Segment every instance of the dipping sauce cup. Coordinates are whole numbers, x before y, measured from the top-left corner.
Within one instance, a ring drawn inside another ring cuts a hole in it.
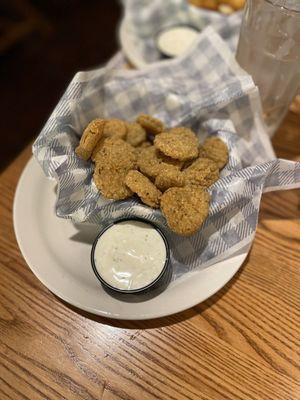
[[[168,242],[163,232],[155,225],[145,220],[137,218],[129,218],[127,219],[119,219],[103,229],[96,238],[93,244],[91,254],[91,261],[94,273],[99,280],[105,287],[110,289],[119,293],[141,293],[157,287],[169,269],[170,253]]]

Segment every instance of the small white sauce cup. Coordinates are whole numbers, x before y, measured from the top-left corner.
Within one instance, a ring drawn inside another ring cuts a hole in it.
[[[93,245],[91,251],[91,263],[94,273],[98,279],[105,288],[117,293],[130,294],[136,294],[145,293],[150,291],[155,290],[161,286],[165,285],[165,278],[170,275],[170,248],[166,237],[162,230],[153,223],[147,220],[141,218],[133,217],[128,218],[122,218],[118,219],[111,223],[101,230],[94,240]],[[95,250],[99,239],[105,232],[111,228],[116,224],[123,222],[132,222],[138,221],[149,225],[154,228],[161,237],[165,246],[166,251],[166,255],[165,262],[161,271],[159,275],[155,279],[145,286],[140,288],[134,289],[121,289],[113,286],[107,282],[105,280],[98,271],[95,260]]]
[[[162,28],[156,33],[155,37],[155,41],[156,47],[164,58],[173,58],[177,56],[168,50],[161,47],[159,41],[162,35],[177,28],[187,28],[196,33],[200,33],[200,30],[194,26],[190,24],[178,23],[179,24],[175,24],[167,26]],[[187,47],[186,50],[188,49]]]

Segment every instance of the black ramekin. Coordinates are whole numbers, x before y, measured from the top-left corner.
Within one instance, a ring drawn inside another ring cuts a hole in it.
[[[104,287],[114,292],[126,294],[133,294],[144,293],[156,288],[164,281],[164,277],[168,274],[170,266],[170,248],[166,237],[159,227],[158,227],[153,223],[145,219],[136,217],[129,217],[127,218],[122,218],[118,219],[111,223],[101,230],[94,240],[93,245],[91,251],[91,262],[93,270],[97,278],[101,283]],[[166,258],[164,266],[159,276],[153,281],[149,284],[141,288],[129,290],[116,288],[105,281],[99,273],[96,267],[95,263],[94,254],[96,245],[100,237],[109,229],[114,225],[125,221],[139,221],[151,225],[159,233],[163,240],[166,248]]]

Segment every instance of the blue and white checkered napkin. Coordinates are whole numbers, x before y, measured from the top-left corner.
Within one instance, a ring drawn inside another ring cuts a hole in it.
[[[76,74],[33,146],[33,152],[47,176],[56,179],[58,183],[56,210],[58,217],[70,218],[76,222],[96,223],[101,227],[115,218],[122,216],[138,216],[156,222],[166,233],[171,245],[171,257],[175,278],[196,268],[204,268],[216,262],[229,258],[253,241],[258,218],[260,199],[263,191],[276,190],[300,187],[300,163],[275,159],[269,139],[260,121],[258,93],[251,78],[236,64],[234,57],[220,36],[210,27],[203,31],[194,47],[184,57],[162,63],[157,63],[142,71],[118,70],[119,57],[113,59],[107,67]],[[222,172],[222,178],[210,188],[212,199],[209,217],[198,233],[188,238],[175,235],[169,230],[160,211],[151,209],[135,200],[113,201],[105,199],[100,195],[92,181],[93,165],[76,157],[74,151],[84,128],[90,120],[96,117],[113,117],[133,120],[141,112],[149,113],[161,119],[169,126],[190,126],[202,139],[207,135],[218,135],[228,144],[230,151],[229,163]]]
[[[131,48],[134,48],[135,55],[135,59],[139,59],[139,65],[145,65],[150,64],[163,58],[156,46],[156,37],[158,32],[162,29],[166,27],[178,24],[187,24],[194,27],[200,31],[209,25],[213,27],[218,34],[225,40],[231,49],[235,49],[237,44],[242,16],[242,12],[236,12],[229,16],[213,11],[203,9],[189,4],[187,0],[149,0],[123,0],[125,14],[123,25],[126,30],[126,38],[123,38],[122,29],[121,30],[121,41],[125,40],[131,43]]]

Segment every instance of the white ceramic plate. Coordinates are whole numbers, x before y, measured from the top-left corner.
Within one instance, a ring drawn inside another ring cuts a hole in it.
[[[130,31],[130,26],[124,19],[120,25],[119,34],[119,38],[121,45],[123,51],[126,57],[132,65],[134,67],[138,69],[142,69],[148,66],[149,64],[143,57],[140,51],[138,50],[139,48],[138,38],[133,35]]]
[[[91,244],[97,233],[95,227],[82,225],[77,228],[71,221],[56,217],[54,207],[56,199],[55,188],[55,182],[46,178],[36,161],[32,158],[28,163],[20,179],[16,192],[14,203],[14,226],[18,244],[25,259],[32,271],[43,284],[55,294],[67,302],[81,309],[99,315],[111,318],[136,320],[161,317],[182,311],[203,301],[214,294],[228,282],[239,269],[247,255],[248,249],[225,262],[221,262],[206,269],[188,274],[169,285],[167,289],[156,297],[146,301],[135,303],[125,302],[114,298],[105,292],[93,273],[90,262],[90,256]]]
[[[144,58],[143,53],[140,49],[140,39],[137,35],[133,33],[132,26],[130,20],[126,18],[123,18],[119,30],[119,38],[121,45],[121,47],[126,57],[133,66],[138,69],[142,69],[152,64]],[[225,16],[217,12],[198,8],[192,5],[189,8],[189,10],[191,21],[195,21],[197,26],[200,30],[205,28],[208,24],[218,22]]]

